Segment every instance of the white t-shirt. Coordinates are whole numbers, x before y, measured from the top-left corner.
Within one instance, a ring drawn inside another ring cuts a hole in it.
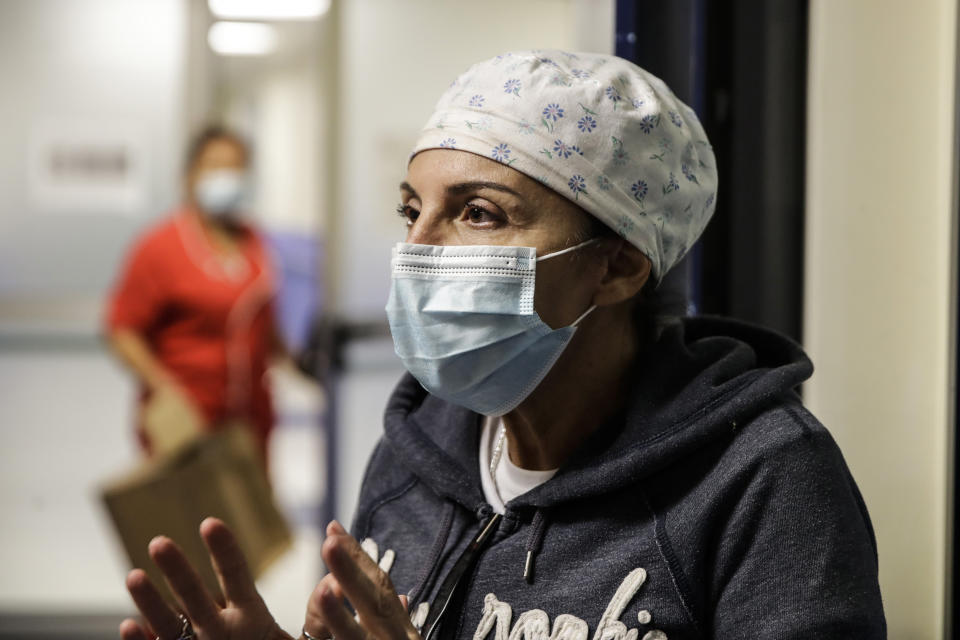
[[[495,482],[490,473],[490,464],[499,435],[502,422],[499,417],[486,417],[483,422],[480,443],[479,462],[483,493],[487,501],[493,508],[496,513],[503,514],[505,510],[505,503],[529,491],[556,475],[557,469],[543,471],[523,469],[513,464],[508,455],[506,441],[504,443],[499,462],[495,471]]]

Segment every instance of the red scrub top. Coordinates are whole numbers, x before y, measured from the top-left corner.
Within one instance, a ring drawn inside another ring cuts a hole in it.
[[[109,303],[107,322],[109,329],[129,328],[143,336],[161,363],[190,395],[202,411],[211,430],[231,419],[238,418],[252,424],[266,461],[267,438],[273,424],[273,411],[265,374],[273,343],[275,282],[263,241],[255,231],[246,227],[239,238],[244,259],[226,265],[210,243],[195,212],[186,209],[177,212],[141,237],[132,249]],[[148,453],[151,446],[138,424],[139,440]],[[139,398],[141,408],[150,395],[144,387]]]

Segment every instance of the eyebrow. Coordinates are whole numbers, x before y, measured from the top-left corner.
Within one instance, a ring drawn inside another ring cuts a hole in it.
[[[471,191],[482,189],[491,189],[511,194],[518,198],[523,199],[523,196],[515,190],[497,182],[480,181],[458,183],[447,187],[446,192],[453,194],[460,194]],[[400,189],[408,192],[416,196],[418,192],[407,182],[405,181],[400,184]]]

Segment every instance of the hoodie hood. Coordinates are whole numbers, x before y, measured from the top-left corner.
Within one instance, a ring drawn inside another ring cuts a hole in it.
[[[431,396],[411,377],[404,377],[387,407],[385,434],[368,464],[353,530],[370,550],[383,549],[394,586],[408,595],[414,626],[432,640],[478,640],[557,636],[568,640],[662,638],[886,638],[877,574],[876,544],[863,500],[830,433],[801,404],[794,389],[813,372],[811,364],[798,345],[772,332],[734,321],[702,317],[670,321],[635,359],[636,367],[623,377],[624,400],[606,423],[585,424],[592,434],[551,479],[506,503],[502,515],[486,503],[481,486],[480,447],[481,416]]]
[[[658,339],[639,357],[628,389],[632,390],[624,410],[598,429],[552,479],[506,505],[508,509],[528,507],[547,509],[563,503],[601,495],[635,483],[699,449],[731,435],[737,427],[795,390],[813,371],[812,363],[798,344],[774,332],[734,320],[706,317],[672,319],[662,330]],[[405,375],[392,396],[385,413],[385,442],[415,475],[437,493],[481,515],[488,508],[481,491],[478,464],[479,415],[430,396],[411,375]]]

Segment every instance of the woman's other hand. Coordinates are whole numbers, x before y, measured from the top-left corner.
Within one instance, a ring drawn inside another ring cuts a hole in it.
[[[291,636],[281,630],[257,591],[242,553],[233,535],[223,522],[214,518],[207,518],[200,526],[200,534],[208,550],[225,599],[224,606],[215,602],[177,545],[170,538],[156,537],[149,545],[150,556],[163,573],[166,581],[192,626],[194,637],[199,640],[292,640]],[[119,628],[122,640],[176,640],[181,637],[182,623],[178,613],[167,604],[142,570],[136,569],[127,574],[127,587],[147,626],[143,626],[132,619],[125,620]]]
[[[330,572],[317,586],[311,595],[308,605],[304,631],[314,638],[344,640],[420,640],[419,634],[411,622],[407,612],[406,596],[398,596],[387,574],[367,554],[356,540],[346,532],[335,520],[327,528],[327,536],[322,547],[322,557]],[[356,618],[346,607],[347,600],[356,611]]]

